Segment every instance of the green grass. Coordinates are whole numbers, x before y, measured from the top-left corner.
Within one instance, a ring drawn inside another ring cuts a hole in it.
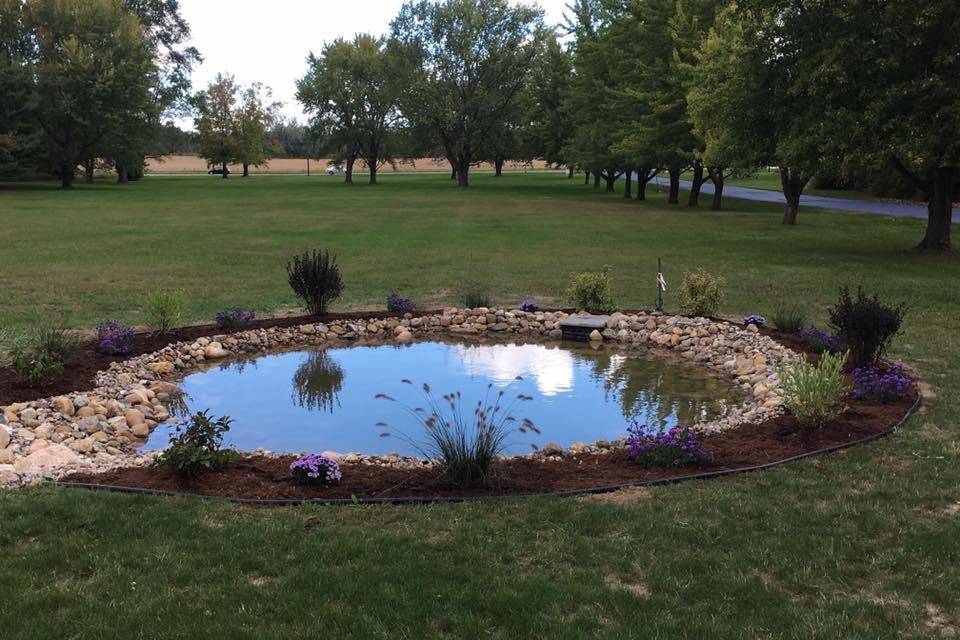
[[[760,169],[748,175],[730,177],[725,182],[725,186],[734,186],[776,191],[782,191],[782,185],[780,176],[778,172],[764,169]],[[806,195],[813,195],[838,198],[870,200],[880,200],[876,196],[860,191],[845,189],[816,189],[810,183],[802,192]],[[685,172],[682,177],[688,180],[692,179],[692,172]],[[665,176],[662,180],[666,180]]]
[[[284,260],[304,247],[325,246],[341,255],[349,306],[378,306],[393,287],[424,302],[452,302],[462,279],[489,282],[496,301],[513,304],[526,295],[557,303],[570,272],[613,265],[619,302],[628,308],[653,304],[656,257],[664,258],[670,308],[682,271],[702,267],[728,280],[725,314],[768,313],[782,301],[802,301],[820,323],[840,284],[859,284],[912,308],[892,354],[919,368],[940,397],[892,438],[847,452],[734,479],[658,488],[626,505],[567,499],[434,506],[254,509],[199,501],[70,492],[47,487],[0,493],[0,628],[4,639],[44,637],[297,637],[309,635],[367,638],[938,638],[960,629],[960,429],[960,287],[960,259],[910,250],[922,234],[922,221],[803,209],[797,228],[783,227],[777,206],[729,201],[727,212],[667,208],[660,196],[640,205],[549,175],[475,176],[473,189],[459,192],[443,176],[385,176],[379,188],[347,187],[327,178],[279,177],[222,180],[199,177],[152,178],[124,188],[101,184],[67,193],[38,186],[0,190],[0,325],[21,326],[53,316],[72,326],[89,326],[106,317],[137,322],[139,297],[154,285],[184,288],[193,319],[207,318],[218,308],[239,303],[263,311],[295,304],[285,282]]]

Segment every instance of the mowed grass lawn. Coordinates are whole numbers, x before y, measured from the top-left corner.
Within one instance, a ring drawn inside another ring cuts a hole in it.
[[[783,301],[803,303],[820,323],[839,286],[863,284],[886,299],[910,304],[907,328],[892,354],[921,369],[938,396],[897,435],[865,447],[739,478],[651,489],[618,504],[587,499],[545,499],[418,507],[246,508],[204,501],[80,493],[46,487],[0,492],[0,634],[5,638],[181,637],[280,638],[311,636],[374,638],[937,638],[960,634],[960,400],[960,259],[914,252],[923,222],[803,209],[796,229],[780,225],[780,208],[728,200],[722,213],[667,206],[656,192],[647,203],[626,202],[555,174],[492,176],[477,174],[469,191],[458,191],[445,176],[384,176],[380,187],[346,186],[326,177],[256,177],[252,178],[152,177],[123,188],[103,183],[66,192],[35,185],[0,188],[0,327],[51,321],[86,328],[105,318],[139,322],[138,299],[158,285],[185,289],[194,321],[208,318],[219,308],[239,303],[263,312],[295,306],[285,280],[285,259],[306,247],[327,247],[339,255],[348,289],[342,306],[373,309],[393,287],[425,304],[456,303],[455,291],[465,279],[487,283],[498,302],[512,304],[527,296],[558,304],[570,272],[612,265],[623,307],[652,305],[656,258],[664,258],[670,308],[682,271],[701,267],[728,278],[726,314],[767,313]]]

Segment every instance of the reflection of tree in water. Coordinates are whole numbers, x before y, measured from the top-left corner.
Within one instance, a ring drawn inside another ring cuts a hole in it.
[[[183,419],[188,418],[191,414],[191,410],[189,404],[189,396],[185,393],[176,393],[170,395],[167,399],[163,401],[163,404],[173,418],[178,419]]]
[[[574,355],[589,365],[591,378],[603,387],[606,398],[616,399],[626,420],[636,420],[647,425],[665,427],[674,416],[678,424],[693,424],[711,416],[723,413],[725,408],[724,391],[709,378],[699,379],[680,370],[680,366],[605,351],[577,350]]]
[[[342,388],[344,373],[339,364],[324,351],[315,351],[308,354],[306,361],[299,366],[293,377],[292,383],[293,391],[293,399],[302,407],[312,410],[322,409],[332,413],[335,406],[339,406],[338,394]]]

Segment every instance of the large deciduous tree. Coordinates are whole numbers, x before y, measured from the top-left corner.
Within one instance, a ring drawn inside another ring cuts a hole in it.
[[[242,177],[249,177],[249,166],[263,166],[274,153],[274,146],[269,136],[269,131],[277,121],[280,103],[270,101],[271,91],[260,83],[254,83],[240,91],[240,102],[234,115],[237,140],[237,160],[242,166]]]
[[[456,171],[459,186],[468,187],[470,166],[481,158],[489,136],[508,121],[512,107],[526,81],[527,74],[540,46],[542,33],[542,11],[537,7],[511,3],[507,0],[415,0],[406,3],[391,25],[391,37],[401,48],[416,71],[401,99],[401,110],[414,127],[431,132]]]
[[[220,165],[223,179],[228,178],[227,165],[240,159],[241,152],[239,146],[238,124],[236,114],[236,106],[240,89],[231,74],[218,74],[215,79],[205,90],[198,93],[194,98],[195,117],[194,121],[199,147],[199,155],[207,160],[210,165]]]

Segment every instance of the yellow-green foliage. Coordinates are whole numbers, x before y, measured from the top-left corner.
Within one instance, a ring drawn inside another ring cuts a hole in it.
[[[713,275],[699,268],[695,273],[685,272],[683,274],[680,295],[680,301],[683,312],[688,315],[709,317],[717,315],[723,302],[725,282],[723,278]]]
[[[847,356],[846,352],[838,354],[824,353],[818,366],[810,364],[803,355],[787,367],[777,369],[782,388],[781,398],[784,404],[802,425],[817,427],[840,413],[839,404],[849,390],[843,379],[843,367]]]
[[[578,309],[601,312],[612,311],[616,309],[616,302],[612,293],[612,286],[611,267],[607,264],[600,272],[586,272],[576,273],[572,275],[570,284],[565,294],[567,301]]]

